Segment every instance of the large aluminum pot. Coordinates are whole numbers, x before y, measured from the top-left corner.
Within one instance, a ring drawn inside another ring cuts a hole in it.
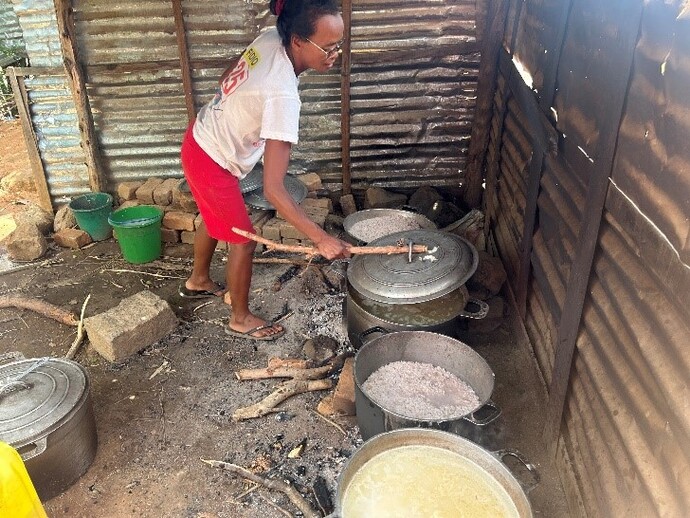
[[[505,451],[492,453],[466,439],[443,431],[424,429],[401,429],[378,435],[363,444],[348,461],[338,480],[334,516],[338,518],[383,518],[402,516],[458,516],[457,509],[468,509],[477,498],[487,500],[487,495],[495,495],[492,499],[504,512],[489,511],[489,514],[472,513],[473,518],[519,517],[528,518],[533,516],[530,503],[520,483],[499,459],[508,455],[514,456],[524,463],[526,468],[533,472],[534,480],[539,479],[533,466],[522,459],[515,451]],[[376,506],[377,496],[393,497],[394,502],[384,509],[370,509],[362,514],[351,509],[352,503],[348,488],[358,486],[358,481],[367,476],[367,470],[378,464],[385,464],[391,455],[409,448],[430,447],[442,450],[446,458],[458,455],[459,465],[464,466],[441,480],[448,485],[466,488],[461,502],[457,502],[451,514],[441,514],[440,510],[431,508],[439,502],[448,504],[447,495],[438,494],[439,489],[434,483],[435,477],[432,469],[426,470],[415,465],[409,467],[397,465],[396,469],[413,475],[403,482],[387,485],[395,469],[386,470],[384,477],[374,479],[372,484],[363,487],[378,492],[371,496]],[[428,496],[424,509],[413,509],[418,493]],[[376,458],[373,464],[366,465]]]
[[[97,440],[95,421],[89,391],[89,379],[85,370],[81,365],[70,360],[56,358],[20,359],[0,367],[0,439],[14,447],[20,454],[39,497],[44,501],[60,494],[73,484],[90,466],[96,454]]]
[[[483,319],[488,313],[489,307],[486,302],[469,297],[467,289],[464,285],[450,293],[434,300],[412,304],[388,304],[375,301],[362,296],[349,285],[345,306],[345,314],[348,337],[355,350],[362,346],[364,336],[374,328],[384,329],[389,332],[402,331],[425,331],[438,333],[456,338],[458,318]]]
[[[478,427],[482,427],[492,422],[500,415],[500,411],[490,398],[493,391],[495,375],[486,361],[476,352],[467,345],[457,340],[441,334],[419,331],[409,331],[384,334],[369,341],[356,353],[354,363],[356,415],[361,435],[365,440],[375,435],[396,429],[417,427],[432,428],[453,432],[462,435],[476,434]],[[364,383],[372,373],[383,366],[397,361],[406,361],[428,363],[444,369],[471,386],[479,398],[480,404],[468,414],[453,416],[444,421],[415,419],[400,414],[373,401],[362,387]]]

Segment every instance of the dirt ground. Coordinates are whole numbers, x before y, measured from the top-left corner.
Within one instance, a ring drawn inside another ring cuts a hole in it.
[[[257,401],[275,388],[277,381],[238,381],[233,373],[240,368],[265,366],[269,357],[301,357],[304,340],[323,334],[336,340],[342,352],[349,348],[342,312],[343,292],[329,292],[314,274],[297,275],[274,292],[274,282],[290,266],[256,264],[252,287],[252,308],[269,318],[290,310],[292,314],[283,321],[288,333],[275,342],[252,342],[226,336],[223,331],[228,310],[220,300],[190,300],[180,298],[176,291],[191,267],[191,248],[187,245],[167,246],[160,261],[143,265],[130,265],[123,260],[116,242],[111,239],[78,251],[66,250],[51,246],[46,259],[31,266],[10,264],[0,274],[0,295],[16,293],[44,300],[78,315],[87,295],[91,294],[86,317],[106,311],[134,293],[146,288],[166,300],[179,318],[179,325],[173,333],[123,362],[112,365],[85,343],[75,359],[87,368],[92,384],[90,389],[97,425],[99,446],[95,460],[87,472],[63,494],[45,503],[49,516],[92,517],[218,517],[277,518],[296,514],[296,509],[283,494],[254,486],[204,463],[200,459],[224,460],[257,470],[261,475],[289,480],[315,505],[311,489],[317,477],[322,477],[334,495],[338,474],[361,442],[354,418],[323,419],[314,409],[325,393],[303,394],[285,401],[279,414],[236,423],[230,417],[234,410]],[[487,359],[497,376],[493,398],[503,415],[474,438],[489,449],[516,448],[533,462],[541,474],[541,482],[529,495],[536,516],[557,517],[568,516],[558,475],[541,442],[545,393],[527,344],[522,339],[513,310],[496,331],[480,334],[462,332],[461,338]],[[0,352],[19,351],[28,357],[64,356],[75,338],[75,329],[30,311],[0,308]],[[7,131],[0,128],[2,160],[0,175],[6,174]],[[211,271],[220,281],[225,263],[222,253],[216,253]],[[306,447],[300,458],[288,458],[288,453],[306,438]],[[4,200],[4,209],[11,210],[14,203]],[[342,271],[344,264],[323,267]]]

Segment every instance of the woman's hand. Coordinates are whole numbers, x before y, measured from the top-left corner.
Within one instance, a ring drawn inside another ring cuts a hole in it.
[[[318,251],[320,255],[329,260],[350,257],[349,244],[339,239],[324,233],[324,237],[317,243],[315,243]]]

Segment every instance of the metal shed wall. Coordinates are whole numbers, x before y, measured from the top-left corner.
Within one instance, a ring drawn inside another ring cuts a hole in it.
[[[51,197],[55,203],[62,203],[74,196],[89,191],[88,179],[73,100],[68,81],[62,69],[62,56],[58,39],[54,5],[51,0],[12,0],[26,43],[26,51],[34,73],[24,78],[30,111],[40,157]]]
[[[487,190],[485,201],[496,245],[510,275],[511,287],[523,304],[525,327],[546,383],[554,390],[560,357],[563,324],[573,307],[565,306],[578,274],[589,280],[583,295],[583,309],[577,332],[560,430],[558,458],[573,515],[604,516],[688,516],[690,512],[690,386],[690,358],[686,351],[690,328],[690,267],[688,263],[688,204],[690,200],[690,149],[686,143],[690,118],[690,22],[688,7],[679,1],[600,2],[587,0],[565,2],[511,1],[505,32],[505,47],[515,54],[504,53],[495,101],[490,145],[487,156]],[[576,272],[589,229],[587,213],[600,172],[606,172],[604,204],[590,269]],[[557,130],[558,145],[552,150],[534,135]],[[536,214],[535,230],[525,235],[526,221],[532,209]],[[527,278],[522,277],[523,257],[528,261]],[[625,97],[618,110],[614,106],[621,95]]]
[[[0,0],[0,43],[6,48],[15,48],[24,50],[23,34],[17,17],[11,4],[6,0]]]
[[[390,0],[353,2],[350,88],[352,188],[358,191],[373,185],[388,187],[411,187],[431,183],[438,185],[461,185],[473,114],[479,53],[476,37],[476,1],[427,0],[401,3]],[[124,180],[180,176],[179,147],[187,122],[180,61],[172,2],[168,0],[121,0],[105,3],[88,0],[73,0],[79,59],[82,65],[102,157],[103,172],[109,189]],[[181,5],[189,55],[195,106],[199,107],[211,98],[217,81],[229,59],[235,56],[264,28],[274,25],[266,0],[248,3],[182,0]],[[342,188],[341,77],[337,68],[326,74],[306,73],[299,79],[303,103],[299,144],[294,148],[291,172],[318,171],[326,187],[334,191]],[[486,2],[479,1],[480,17],[485,15]]]

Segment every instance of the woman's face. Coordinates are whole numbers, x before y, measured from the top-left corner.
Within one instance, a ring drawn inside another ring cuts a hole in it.
[[[330,69],[334,64],[340,53],[340,47],[343,41],[344,27],[343,18],[339,15],[325,15],[320,17],[316,23],[316,29],[313,35],[307,39],[299,40],[298,51],[301,71],[308,69],[312,69],[318,72],[324,72]]]

